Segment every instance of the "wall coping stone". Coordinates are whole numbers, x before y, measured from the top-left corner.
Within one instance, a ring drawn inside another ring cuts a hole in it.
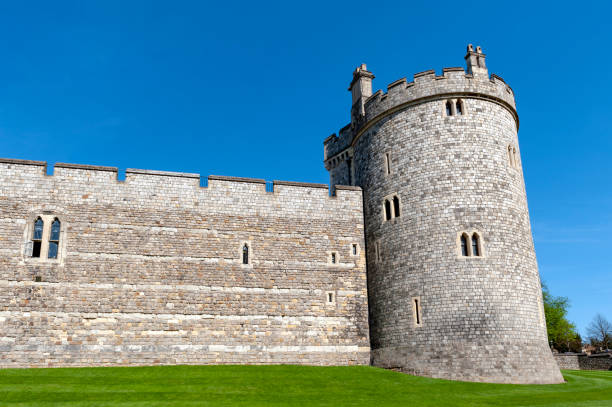
[[[164,171],[150,170],[146,170],[129,168],[124,172],[128,173],[148,175],[164,176],[177,177],[191,178],[198,179],[200,178],[200,174],[190,173],[174,172]]]
[[[56,163],[53,168],[64,168],[75,169],[90,170],[103,171],[114,172],[118,172],[118,168],[116,167],[99,166],[91,165],[76,164],[64,163]]]
[[[229,181],[240,182],[253,183],[264,184],[267,182],[263,179],[261,179],[242,177],[223,176],[213,175],[209,175],[208,178],[209,182],[210,180]]]
[[[16,159],[4,158],[0,158],[0,163],[13,164],[25,165],[42,166],[47,166],[47,162],[41,161],[26,160]]]
[[[314,188],[323,188],[327,189],[328,185],[324,184],[316,183],[292,182],[293,181],[282,181],[274,180],[273,183],[274,185],[287,186],[307,187]]]

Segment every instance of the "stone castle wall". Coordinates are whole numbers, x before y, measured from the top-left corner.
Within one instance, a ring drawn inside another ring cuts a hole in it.
[[[414,84],[406,84],[405,79],[391,83],[387,94],[375,93],[365,101],[365,114],[325,141],[325,157],[332,185],[343,181],[342,162],[352,158],[354,184],[363,188],[370,306],[370,329],[373,364],[414,374],[458,380],[515,383],[559,383],[563,379],[548,347],[541,292],[520,160],[513,166],[509,160],[507,146],[515,148],[519,157],[517,132],[518,122],[511,89],[497,77],[490,78],[482,69],[473,75],[452,67],[439,78],[431,71],[416,75]],[[480,234],[482,256],[466,257],[461,254],[460,237],[461,232]],[[400,216],[385,220],[384,200],[399,197]],[[454,103],[462,101],[463,114],[447,115],[445,107],[447,101]],[[390,175],[386,163],[387,153],[390,158]]]
[[[199,175],[136,170],[127,170],[125,180],[118,182],[116,168],[56,164],[53,175],[46,175],[46,163],[0,160],[0,367],[235,363],[289,363],[323,365],[369,363],[369,349],[362,198],[359,188],[341,187],[330,197],[327,186],[276,182],[269,193],[263,180],[209,177],[207,188],[200,187]],[[61,220],[60,257],[56,260],[31,258],[26,255],[33,222],[40,215]],[[242,244],[249,244],[249,265],[242,264]],[[337,264],[331,264],[330,253],[336,252]],[[353,244],[359,248],[353,256]]]
[[[560,369],[579,370],[612,370],[612,354],[598,354],[590,355],[573,353],[575,354],[554,354],[554,357]]]

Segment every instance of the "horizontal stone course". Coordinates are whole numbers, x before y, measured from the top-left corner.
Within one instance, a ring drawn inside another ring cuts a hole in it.
[[[469,47],[468,74],[462,68],[445,68],[441,77],[433,71],[420,72],[409,84],[403,78],[391,83],[385,92],[371,93],[371,74],[363,64],[353,73],[351,123],[342,129],[337,137],[328,137],[324,144],[324,158],[331,185],[350,184],[363,188],[369,299],[369,317],[373,365],[415,374],[457,380],[509,383],[560,383],[563,379],[548,347],[540,284],[529,218],[518,143],[518,117],[511,88],[496,75],[489,76],[484,64],[484,54]],[[460,240],[462,234],[479,236],[479,256],[462,256]],[[509,146],[517,151],[511,164],[508,154]]]
[[[347,188],[330,197],[327,186],[277,182],[272,193],[265,190],[264,181],[211,176],[207,188],[199,187],[199,175],[142,170],[127,170],[125,181],[117,182],[115,169],[78,165],[56,165],[52,176],[47,176],[42,164],[0,159],[0,334],[0,367],[236,363],[369,364],[365,251],[352,256],[352,244],[364,247],[361,189]],[[24,253],[36,216],[58,216],[62,224],[60,259],[54,260],[31,258]],[[242,244],[249,243],[249,264],[242,264]],[[338,264],[328,262],[331,251],[337,252]],[[334,295],[332,303],[327,300],[330,291]]]

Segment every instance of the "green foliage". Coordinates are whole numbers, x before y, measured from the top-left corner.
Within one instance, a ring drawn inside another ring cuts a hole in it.
[[[104,368],[6,369],[0,371],[0,406],[82,407],[86,406],[159,407],[196,406],[347,406],[420,406],[488,407],[493,406],[540,406],[591,407],[612,405],[612,372],[594,371],[564,371],[567,383],[552,385],[514,385],[456,382],[413,376],[366,366],[346,367],[282,366],[183,366]]]
[[[556,349],[561,352],[571,351],[580,352],[582,343],[580,335],[577,333],[575,325],[570,322],[567,318],[567,311],[569,307],[569,299],[566,297],[556,297],[551,295],[546,285],[542,283],[542,290],[545,314],[549,343]]]

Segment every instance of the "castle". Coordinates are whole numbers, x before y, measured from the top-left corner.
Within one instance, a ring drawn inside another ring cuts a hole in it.
[[[548,347],[540,284],[530,226],[517,137],[518,123],[513,91],[499,76],[488,74],[483,52],[468,46],[467,68],[445,68],[439,77],[433,70],[416,74],[412,83],[402,79],[389,84],[386,92],[372,92],[373,75],[364,64],[355,70],[349,89],[352,94],[351,123],[324,141],[324,163],[330,174],[331,191],[327,185],[212,176],[203,188],[198,174],[126,169],[124,180],[118,180],[118,168],[56,163],[50,176],[44,162],[0,159],[0,367],[85,366],[172,364],[256,364],[279,363],[326,365],[370,364],[414,374],[458,380],[510,383],[557,383],[563,380]]]

